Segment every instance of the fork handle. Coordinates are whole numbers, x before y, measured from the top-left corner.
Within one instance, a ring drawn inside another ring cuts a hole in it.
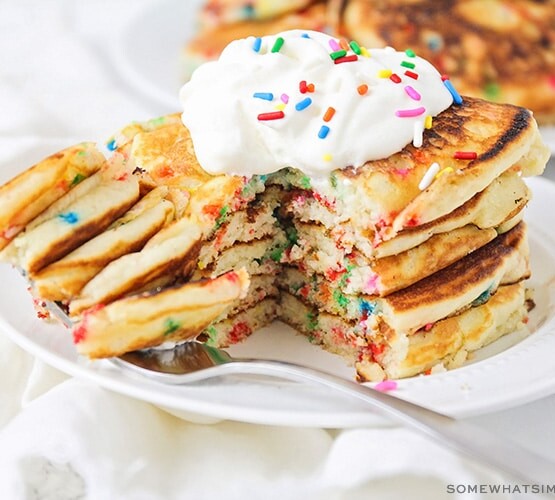
[[[555,463],[530,451],[516,443],[502,438],[470,423],[447,416],[361,384],[321,371],[280,361],[252,360],[238,360],[215,367],[217,375],[232,374],[252,374],[276,376],[296,381],[310,382],[331,388],[358,399],[378,409],[382,413],[433,438],[438,441],[470,456],[488,466],[495,468],[529,484],[552,485],[555,480]]]

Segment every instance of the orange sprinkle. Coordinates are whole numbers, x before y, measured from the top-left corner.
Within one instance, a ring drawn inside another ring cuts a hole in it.
[[[364,84],[362,84],[358,86],[357,89],[358,92],[361,96],[366,94],[368,90],[368,85]]]
[[[307,91],[311,93],[313,93],[315,89],[315,87],[313,83],[311,83],[307,85]]]
[[[339,42],[341,48],[347,51],[351,50],[350,49],[350,47],[347,41],[343,38],[341,38]]]
[[[331,120],[335,113],[335,109],[332,107],[328,107],[323,117],[323,119],[325,122],[329,122]]]

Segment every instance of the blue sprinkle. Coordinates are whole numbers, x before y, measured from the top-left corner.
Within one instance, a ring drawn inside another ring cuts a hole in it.
[[[295,105],[295,109],[298,111],[301,111],[305,109],[312,104],[312,99],[308,97],[299,102]]]
[[[259,52],[261,47],[262,41],[262,40],[260,37],[256,37],[253,44],[253,49],[255,52]]]
[[[304,33],[300,36],[304,38],[310,39],[310,37],[308,33]]]
[[[74,224],[78,222],[79,221],[79,217],[77,213],[73,212],[69,212],[64,214],[59,214],[58,217],[59,218],[65,222],[69,224]]]
[[[271,101],[275,98],[274,97],[273,93],[265,92],[257,92],[253,94],[254,99],[255,98],[257,98],[269,101]]]
[[[444,82],[443,82],[445,86],[451,94],[455,103],[459,105],[462,104],[463,100],[459,93],[456,90],[450,80],[444,80]]]
[[[113,151],[115,150],[117,146],[116,141],[115,139],[111,139],[106,145],[108,149],[108,150]]]
[[[326,138],[330,130],[330,129],[328,126],[324,125],[322,125],[319,131],[318,136],[321,140],[322,139]]]
[[[361,299],[360,302],[359,307],[362,314],[366,313],[367,315],[371,315],[375,313],[376,307],[376,303],[374,302],[370,302],[363,299]]]
[[[244,18],[247,19],[251,19],[255,17],[255,9],[253,5],[249,4],[248,4],[244,6],[242,10],[243,10]]]

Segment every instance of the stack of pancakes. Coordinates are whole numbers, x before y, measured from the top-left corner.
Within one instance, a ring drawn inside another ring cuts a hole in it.
[[[177,115],[128,126],[109,143],[113,153],[107,160],[91,145],[80,145],[48,158],[0,188],[3,248],[1,257],[17,266],[28,278],[38,304],[53,300],[66,310],[73,323],[73,335],[79,352],[92,358],[122,355],[126,352],[195,337],[220,346],[237,342],[278,317],[296,328],[316,344],[344,356],[356,367],[359,380],[405,377],[441,366],[458,366],[470,352],[525,323],[528,305],[524,281],[530,275],[525,222],[520,221],[530,193],[522,177],[541,174],[548,156],[531,113],[522,108],[468,98],[459,106],[453,105],[434,119],[434,126],[424,132],[423,147],[409,146],[388,158],[333,172],[329,182],[316,182],[292,167],[267,176],[207,175],[197,162],[189,134]]]
[[[555,2],[530,0],[333,0],[316,2],[308,0],[277,2],[262,2],[247,2],[243,0],[208,0],[201,9],[198,32],[185,46],[182,53],[182,63],[185,79],[202,62],[217,58],[222,49],[233,39],[265,35],[294,28],[324,30],[332,34],[355,40],[368,47],[409,47],[433,64],[440,72],[448,74],[455,86],[462,94],[499,102],[506,102],[532,109],[539,123],[555,123]]]

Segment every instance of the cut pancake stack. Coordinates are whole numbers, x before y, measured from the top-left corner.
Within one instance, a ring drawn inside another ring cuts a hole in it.
[[[524,281],[530,275],[526,227],[521,221],[530,193],[521,177],[541,174],[548,156],[531,114],[519,107],[492,104],[470,98],[438,115],[419,149],[410,145],[391,157],[333,173],[329,181],[310,179],[291,167],[273,174],[249,177],[206,174],[196,161],[190,136],[177,115],[127,127],[109,144],[116,151],[106,160],[89,146],[80,153],[78,180],[58,188],[69,175],[59,165],[71,164],[74,148],[52,157],[0,188],[4,247],[1,256],[26,273],[38,302],[55,300],[66,310],[74,324],[73,335],[79,352],[92,358],[122,355],[126,352],[196,337],[221,346],[233,344],[274,319],[282,319],[328,350],[341,354],[356,367],[360,381],[411,376],[439,366],[458,366],[470,352],[521,326],[527,317],[527,298]],[[39,198],[48,201],[24,213],[21,209]]]

